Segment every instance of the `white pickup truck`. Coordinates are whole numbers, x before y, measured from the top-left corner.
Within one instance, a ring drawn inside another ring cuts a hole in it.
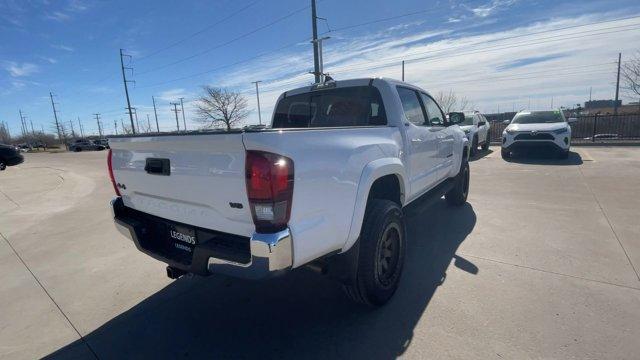
[[[449,121],[427,91],[406,83],[388,79],[375,78],[333,81],[288,91],[279,97],[269,129],[111,137],[108,161],[109,172],[117,196],[111,203],[117,229],[133,240],[140,251],[168,264],[167,273],[173,279],[189,272],[202,275],[223,274],[247,278],[260,278],[308,265],[339,280],[353,300],[372,305],[381,305],[388,301],[397,288],[403,266],[406,245],[403,207],[424,195],[444,197],[450,205],[463,205],[466,201],[469,185],[468,142],[463,131],[453,123],[465,121],[463,113],[451,113]]]

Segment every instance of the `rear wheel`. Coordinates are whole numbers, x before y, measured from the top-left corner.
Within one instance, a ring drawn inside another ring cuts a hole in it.
[[[401,209],[396,203],[389,200],[373,199],[368,203],[360,236],[359,252],[356,276],[352,284],[343,286],[347,295],[356,302],[373,306],[380,306],[385,304],[394,294],[398,286],[403,267],[405,255],[405,240],[404,221]]]
[[[73,151],[75,152],[79,152],[83,150],[79,147],[75,147]]]
[[[470,175],[469,162],[463,159],[460,170],[454,181],[455,181],[454,187],[445,194],[445,199],[449,205],[458,206],[462,205],[466,202],[468,194],[469,188]]]
[[[2,171],[6,169],[6,165],[4,161],[0,160],[0,171]]]
[[[501,149],[501,154],[502,158],[506,160],[506,159],[510,159],[511,158],[511,154],[510,151],[503,149]]]
[[[483,151],[487,151],[489,148],[489,141],[488,136],[487,138],[484,143],[483,142],[482,149]]]
[[[475,135],[472,141],[471,147],[470,156],[475,156],[477,152],[478,144],[478,137],[476,136]]]

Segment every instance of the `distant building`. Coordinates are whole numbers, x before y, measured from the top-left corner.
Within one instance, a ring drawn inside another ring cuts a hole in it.
[[[616,101],[612,100],[592,100],[590,101],[586,101],[584,105],[584,109],[588,110],[592,109],[605,108],[614,108],[616,103]],[[622,101],[618,99],[617,104],[618,107],[622,106]]]

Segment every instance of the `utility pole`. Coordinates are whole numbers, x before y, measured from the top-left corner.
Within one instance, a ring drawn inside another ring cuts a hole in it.
[[[174,106],[174,109],[172,110],[175,114],[177,129],[177,131],[179,131],[179,127],[178,112],[181,111],[177,109],[177,105],[180,103],[174,102],[169,103]]]
[[[257,100],[257,104],[259,119],[259,125],[262,125],[261,118],[260,100],[259,93],[259,89],[258,84],[262,82],[263,81],[254,81],[253,84],[255,84]]]
[[[117,120],[114,119],[114,123],[115,135],[118,135],[118,129]]]
[[[320,83],[320,77],[321,73],[320,72],[319,51],[319,47],[317,31],[317,25],[316,4],[316,0],[311,0],[312,20],[312,31],[313,37],[312,44],[313,42],[314,62],[314,71],[315,83]]]
[[[19,109],[19,113],[21,125],[21,132],[24,138],[25,135],[26,137],[25,125],[24,120],[24,116],[21,110],[22,109]]]
[[[126,129],[123,121],[121,117],[121,121],[122,131],[124,135],[126,133],[125,129]]]
[[[160,132],[159,128],[158,119],[157,113],[155,99],[153,95],[152,98],[154,110],[154,112],[155,118],[157,131],[158,133]]]
[[[590,87],[589,96],[589,100],[591,103],[592,99],[592,87]]]
[[[149,114],[146,114],[147,120],[147,133],[151,132],[151,127],[150,123]]]
[[[75,131],[73,123],[73,121],[69,120],[71,121],[69,121],[72,132],[72,136],[75,140],[76,136]]]
[[[183,122],[183,130],[185,131],[187,130],[186,127],[185,113],[184,109],[183,100],[184,98],[182,97],[178,99],[180,100]]]
[[[84,133],[82,124],[80,120],[79,115],[77,119],[79,127],[79,128],[81,135],[82,138],[84,138]]]
[[[402,81],[406,80],[405,79],[405,62],[403,59],[402,64]]]
[[[132,128],[133,134],[135,134],[135,127],[134,125],[132,112],[128,90],[128,86],[127,84],[128,82],[132,82],[134,81],[127,80],[126,77],[125,69],[128,69],[133,70],[133,69],[129,67],[125,68],[123,58],[124,56],[128,56],[131,60],[131,56],[123,54],[123,49],[120,49],[120,53],[121,67],[126,96],[127,104],[127,108],[129,115]]]
[[[324,83],[326,78],[323,67],[323,55],[322,44],[324,40],[330,39],[330,37],[324,37],[322,38],[316,39],[312,41],[313,43],[317,45],[318,49],[318,58],[317,56],[318,64],[318,71],[319,83]]]
[[[97,125],[98,125],[99,137],[101,138],[103,137],[102,132],[102,130],[100,120],[100,114],[98,113],[94,114],[92,114],[96,117]]]
[[[620,78],[621,62],[621,53],[619,53],[618,60],[617,76],[616,87],[615,95],[614,110],[614,115],[617,115],[618,111],[619,91]]]
[[[57,116],[57,111],[55,107],[55,103],[53,100],[53,95],[51,91],[50,93],[50,97],[53,110],[53,112],[55,120],[56,128],[58,135],[58,136],[60,143],[63,143],[63,140],[61,134],[60,127]]]
[[[137,108],[133,107],[135,108],[132,108],[135,119],[135,125],[137,127],[137,131],[140,132],[140,127],[137,115]],[[132,129],[134,135],[136,132],[135,127]],[[132,125],[133,127],[133,122]]]
[[[36,136],[35,135],[35,133],[32,119],[31,118],[29,119],[31,128],[32,135]]]
[[[552,95],[551,100],[551,109],[553,109],[554,102],[554,98]]]

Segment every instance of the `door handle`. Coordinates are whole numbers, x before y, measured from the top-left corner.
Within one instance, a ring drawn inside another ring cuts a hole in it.
[[[418,143],[423,142],[423,139],[418,138],[415,138],[411,139],[411,142],[414,143]]]

